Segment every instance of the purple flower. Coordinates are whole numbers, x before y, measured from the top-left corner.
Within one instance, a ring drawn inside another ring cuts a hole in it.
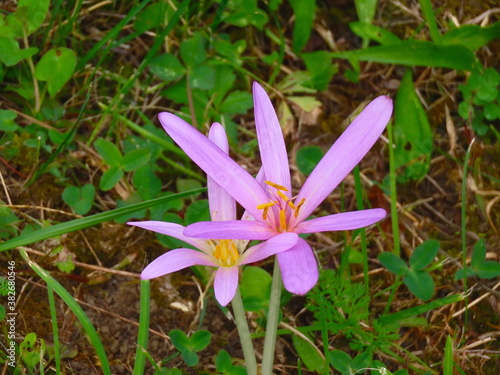
[[[261,180],[254,178],[195,129],[176,116],[168,113],[160,113],[159,118],[165,130],[190,157],[221,187],[240,203],[255,220],[249,221],[199,222],[189,226],[184,230],[185,235],[198,238],[252,239],[267,240],[283,233],[309,233],[329,231],[351,230],[371,225],[386,216],[384,209],[371,209],[337,214],[306,220],[315,209],[346,176],[370,149],[384,130],[392,113],[392,100],[386,96],[381,96],[372,101],[349,126],[325,155],[305,182],[296,197],[292,196],[288,159],[280,125],[270,99],[259,84],[253,83],[256,127],[262,161]],[[285,288],[293,293],[304,294],[314,286],[318,277],[317,263],[311,248],[305,240],[299,238],[295,246],[277,254]]]
[[[157,221],[146,221],[142,222],[129,222],[128,224],[174,237],[187,243],[201,251],[185,248],[172,250],[160,256],[148,265],[141,274],[141,279],[149,279],[161,276],[195,265],[213,266],[218,268],[215,277],[214,286],[216,299],[223,306],[227,305],[233,298],[238,284],[238,266],[259,261],[277,253],[293,247],[297,242],[298,236],[294,233],[283,233],[264,242],[245,250],[248,242],[243,240],[223,239],[210,240],[191,238],[183,234],[185,227],[179,224]],[[226,220],[231,222],[236,220],[236,207],[234,199],[223,190],[210,176],[207,183],[208,187],[209,205],[212,220]],[[209,138],[215,143],[207,141],[227,154],[228,150],[227,138],[221,124],[215,123],[210,130]]]

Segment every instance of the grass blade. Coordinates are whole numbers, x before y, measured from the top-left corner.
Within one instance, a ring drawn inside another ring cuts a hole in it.
[[[137,344],[136,355],[133,375],[140,375],[144,374],[146,357],[144,352],[147,351],[148,341],[150,310],[150,280],[141,280],[140,303],[140,309],[139,326]]]
[[[453,344],[452,340],[450,336],[448,336],[446,342],[444,357],[443,368],[443,375],[453,375]]]
[[[3,251],[37,242],[63,234],[89,227],[107,221],[114,219],[123,215],[138,211],[152,206],[180,198],[192,195],[205,191],[205,188],[201,188],[154,199],[109,211],[54,225],[50,227],[40,229],[27,234],[12,239],[0,244],[0,251]]]
[[[111,375],[111,369],[101,340],[98,335],[96,330],[91,321],[80,306],[66,289],[58,282],[46,271],[36,263],[30,260],[24,248],[20,248],[20,253],[23,258],[33,270],[41,278],[47,283],[48,287],[52,288],[63,300],[75,315],[81,324],[95,349],[101,365],[104,374]]]
[[[432,40],[436,43],[441,44],[441,35],[439,32],[436,21],[434,12],[430,0],[419,0],[420,5],[422,13],[427,22]]]

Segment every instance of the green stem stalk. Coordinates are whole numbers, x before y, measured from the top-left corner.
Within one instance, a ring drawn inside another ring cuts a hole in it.
[[[254,348],[252,342],[251,338],[240,292],[239,286],[236,291],[235,295],[231,303],[241,343],[246,366],[247,374],[252,375],[257,375],[257,365]]]
[[[391,218],[393,237],[393,253],[398,256],[400,255],[399,229],[397,201],[395,159],[394,152],[393,132],[392,123],[388,122],[387,129],[389,141],[389,149],[390,185],[391,214]]]
[[[269,308],[267,320],[266,331],[264,346],[262,366],[262,375],[272,375],[273,366],[278,324],[280,308],[280,304],[282,284],[282,279],[277,257],[275,259],[271,289]]]

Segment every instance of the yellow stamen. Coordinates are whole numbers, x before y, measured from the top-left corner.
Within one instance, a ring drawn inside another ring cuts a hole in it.
[[[284,194],[281,191],[277,190],[277,192],[278,196],[282,198],[285,202],[287,202],[291,199],[289,198]]]
[[[268,203],[261,204],[257,206],[257,209],[265,209],[273,206],[276,204],[273,202],[266,202]]]
[[[219,243],[215,247],[215,251],[214,249],[213,255],[219,262],[221,266],[228,267],[234,266],[237,262],[240,257],[240,255],[233,241],[229,240],[219,240]]]
[[[295,210],[296,208],[296,207],[291,200],[287,202],[288,206],[292,209]]]
[[[282,209],[279,214],[280,224],[280,228],[285,231],[286,231],[287,227],[286,214],[284,209]]]
[[[298,205],[296,206],[295,210],[294,217],[298,217],[299,212],[301,207],[305,202],[305,198],[302,198],[302,199]]]
[[[281,185],[274,183],[270,181],[265,181],[265,183],[272,187],[273,187],[278,190],[287,191],[289,190],[285,187]]]

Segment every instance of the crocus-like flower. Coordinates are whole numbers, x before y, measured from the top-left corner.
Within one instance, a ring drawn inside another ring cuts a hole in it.
[[[227,305],[233,298],[238,284],[238,266],[259,261],[270,256],[293,247],[297,243],[298,237],[296,233],[285,233],[245,250],[248,241],[227,239],[205,240],[187,237],[183,233],[185,227],[178,224],[159,221],[146,221],[142,222],[129,222],[128,224],[174,237],[187,243],[201,251],[185,248],[172,250],[160,256],[147,266],[141,274],[141,279],[149,279],[161,276],[195,265],[213,266],[218,268],[215,276],[214,285],[216,299],[223,306]],[[234,199],[223,190],[210,176],[207,180],[209,200],[209,207],[212,220],[226,220],[231,222],[236,220],[236,207]],[[221,124],[215,123],[210,130],[208,142],[216,147],[228,152],[227,138]]]
[[[348,127],[326,154],[308,178],[296,197],[292,196],[288,159],[280,125],[270,99],[259,84],[253,83],[255,119],[264,175],[263,184],[256,180],[223,152],[206,140],[204,136],[177,116],[167,113],[160,113],[159,118],[165,130],[190,157],[195,162],[254,217],[255,221],[198,222],[187,227],[183,234],[198,238],[251,239],[266,240],[282,233],[309,233],[329,231],[351,230],[371,225],[386,216],[384,209],[371,209],[337,214],[306,220],[314,210],[346,176],[370,149],[384,130],[392,113],[392,100],[386,96],[381,96],[372,101]],[[305,240],[299,238],[296,246],[277,254],[285,288],[293,293],[303,294],[310,290],[318,280],[317,264],[311,248]]]

